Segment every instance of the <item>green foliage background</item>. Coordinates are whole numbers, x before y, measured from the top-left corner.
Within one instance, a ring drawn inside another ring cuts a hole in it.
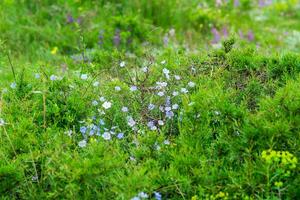
[[[143,191],[148,194],[148,199],[158,199],[153,192],[159,192],[164,199],[300,199],[299,155],[300,142],[300,2],[296,0],[274,1],[271,5],[259,7],[257,1],[241,0],[236,8],[232,1],[217,7],[214,1],[180,0],[114,0],[110,1],[98,0],[85,1],[81,0],[1,0],[0,5],[0,117],[5,123],[0,124],[0,199],[131,199]],[[165,126],[158,131],[150,131],[145,124],[140,126],[141,133],[131,130],[121,109],[127,103],[132,116],[143,124],[147,118],[146,114],[162,117],[159,112],[145,113],[145,108],[149,102],[161,103],[161,99],[150,90],[130,93],[131,77],[145,78],[142,86],[149,87],[164,79],[163,68],[182,76],[182,82],[168,82],[169,91],[185,87],[190,80],[197,85],[186,94],[181,94],[175,98],[180,107],[173,120],[165,120]],[[125,131],[125,138],[106,141],[93,136],[86,139],[88,145],[82,149],[77,142],[84,140],[80,131],[81,121],[92,124],[92,117],[99,112],[90,103],[100,96],[106,96],[114,105],[106,112],[105,119],[110,126],[117,124],[120,129]],[[214,38],[212,28],[217,28],[222,37],[218,44],[210,44]],[[151,66],[150,77],[140,71],[147,65]],[[62,78],[55,81],[49,80],[54,73]],[[113,44],[119,30],[120,45]],[[250,30],[254,33],[254,40],[246,39]],[[89,78],[86,82],[80,78],[80,74],[88,74]],[[225,37],[221,32],[226,26],[229,36]],[[127,63],[125,68],[118,67],[123,60]],[[97,80],[101,85],[96,88],[91,85]],[[123,88],[118,94],[115,90],[115,85]],[[73,134],[70,138],[65,132],[71,130]],[[34,78],[37,72],[41,78]],[[10,87],[14,81],[17,87]],[[239,36],[242,31],[245,37]]]

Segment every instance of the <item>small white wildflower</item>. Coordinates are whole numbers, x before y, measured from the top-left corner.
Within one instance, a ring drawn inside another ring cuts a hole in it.
[[[38,79],[40,78],[40,74],[36,73],[35,74],[35,78]]]
[[[134,86],[134,85],[130,87],[130,91],[136,91],[137,90],[137,86]]]
[[[179,105],[177,104],[173,104],[172,107],[173,111],[174,110],[178,109]]]
[[[5,124],[5,123],[4,119],[0,118],[0,126],[4,126]]]
[[[86,74],[81,74],[81,78],[82,80],[86,80],[88,77],[88,75]]]
[[[161,64],[164,64],[162,65],[166,64],[166,62],[164,59],[162,62],[161,60]]]
[[[143,67],[142,70],[145,74],[146,73],[148,72],[148,67]]]
[[[94,100],[93,99],[92,104],[93,106],[97,106],[98,105],[98,101]]]
[[[111,108],[112,103],[111,102],[105,101],[102,105],[103,108],[107,109]]]
[[[97,81],[93,83],[94,88],[95,87],[98,87],[99,86],[99,82]]]
[[[50,78],[51,81],[53,81],[57,80],[57,76],[53,75],[51,75]]]
[[[178,75],[176,75],[173,77],[177,80],[180,80],[182,78]]]
[[[164,96],[164,92],[161,91],[156,94],[161,97]]]
[[[170,143],[170,141],[168,140],[164,140],[164,144],[167,145],[171,144]]]
[[[189,92],[188,91],[186,88],[181,88],[181,92],[185,94]]]
[[[168,106],[166,108],[165,106],[165,111],[168,111],[166,112],[171,111],[172,108]]]
[[[215,115],[219,115],[222,114],[218,111],[214,111]]]
[[[120,91],[121,89],[121,87],[117,86],[115,86],[115,91]]]
[[[105,97],[101,97],[98,99],[102,102],[104,102],[106,100]]]
[[[127,119],[127,122],[130,127],[132,127],[136,125],[136,122],[134,120],[130,115]]]
[[[164,67],[163,72],[165,75],[170,73],[170,72],[166,67],[165,69]]]
[[[68,131],[63,132],[70,137],[72,136],[73,132],[72,130],[68,130]]]
[[[161,82],[161,86],[164,87],[166,87],[168,85],[167,82]]]
[[[13,83],[11,83],[10,87],[13,89],[15,89],[17,85],[14,81]]]
[[[121,111],[122,109],[122,112],[128,112],[128,107],[122,107]]]
[[[165,125],[164,124],[164,121],[162,120],[158,120],[158,124],[161,126]]]
[[[111,136],[110,132],[104,132],[102,136],[105,140],[111,140]]]
[[[155,105],[150,103],[148,106],[148,110],[153,110],[155,107]]]
[[[174,96],[178,96],[179,94],[179,92],[175,91],[173,91],[172,95]]]
[[[159,106],[159,110],[162,112],[164,112],[164,106]]]
[[[173,28],[172,27],[169,31],[169,35],[172,37],[175,36],[175,29]]]
[[[121,62],[119,63],[121,64],[119,64],[121,68],[125,67],[126,63],[123,61]]]
[[[195,87],[195,83],[194,82],[190,82],[189,81],[188,86],[192,88],[193,87]]]
[[[141,192],[137,195],[141,198],[145,198],[143,199],[148,198],[148,194],[144,193],[146,192]]]
[[[82,148],[86,147],[87,143],[86,140],[83,140],[79,142],[78,145],[78,146]]]

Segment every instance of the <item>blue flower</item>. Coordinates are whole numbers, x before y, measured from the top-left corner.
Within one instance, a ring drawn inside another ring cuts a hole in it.
[[[170,119],[174,116],[174,113],[171,111],[167,111],[166,113],[166,117]]]
[[[122,139],[124,137],[124,133],[119,133],[117,136],[118,139]]]
[[[158,192],[154,192],[154,198],[157,200],[161,200],[162,199],[162,195]]]
[[[83,126],[81,127],[80,128],[80,132],[83,134],[85,134],[87,130],[87,127]]]
[[[134,85],[130,87],[130,91],[136,91],[137,90],[137,86],[134,86]]]

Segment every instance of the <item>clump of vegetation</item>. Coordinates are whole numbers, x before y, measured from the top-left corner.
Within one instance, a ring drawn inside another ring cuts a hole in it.
[[[1,31],[0,76],[0,123],[0,199],[130,199],[134,200],[149,199],[246,199],[299,199],[300,99],[300,62],[297,39],[290,45],[291,39],[299,29],[298,22],[300,17],[296,11],[300,4],[296,1],[278,1],[271,3],[267,1],[181,1],[176,4],[171,1],[85,1],[27,1],[5,0],[0,3]],[[271,33],[266,38],[265,32]]]

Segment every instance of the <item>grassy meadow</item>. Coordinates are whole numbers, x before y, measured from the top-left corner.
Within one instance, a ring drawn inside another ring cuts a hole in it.
[[[262,200],[300,199],[300,0],[83,0],[0,0],[0,199],[91,199],[142,200],[146,199],[161,200],[219,200],[223,199]]]

